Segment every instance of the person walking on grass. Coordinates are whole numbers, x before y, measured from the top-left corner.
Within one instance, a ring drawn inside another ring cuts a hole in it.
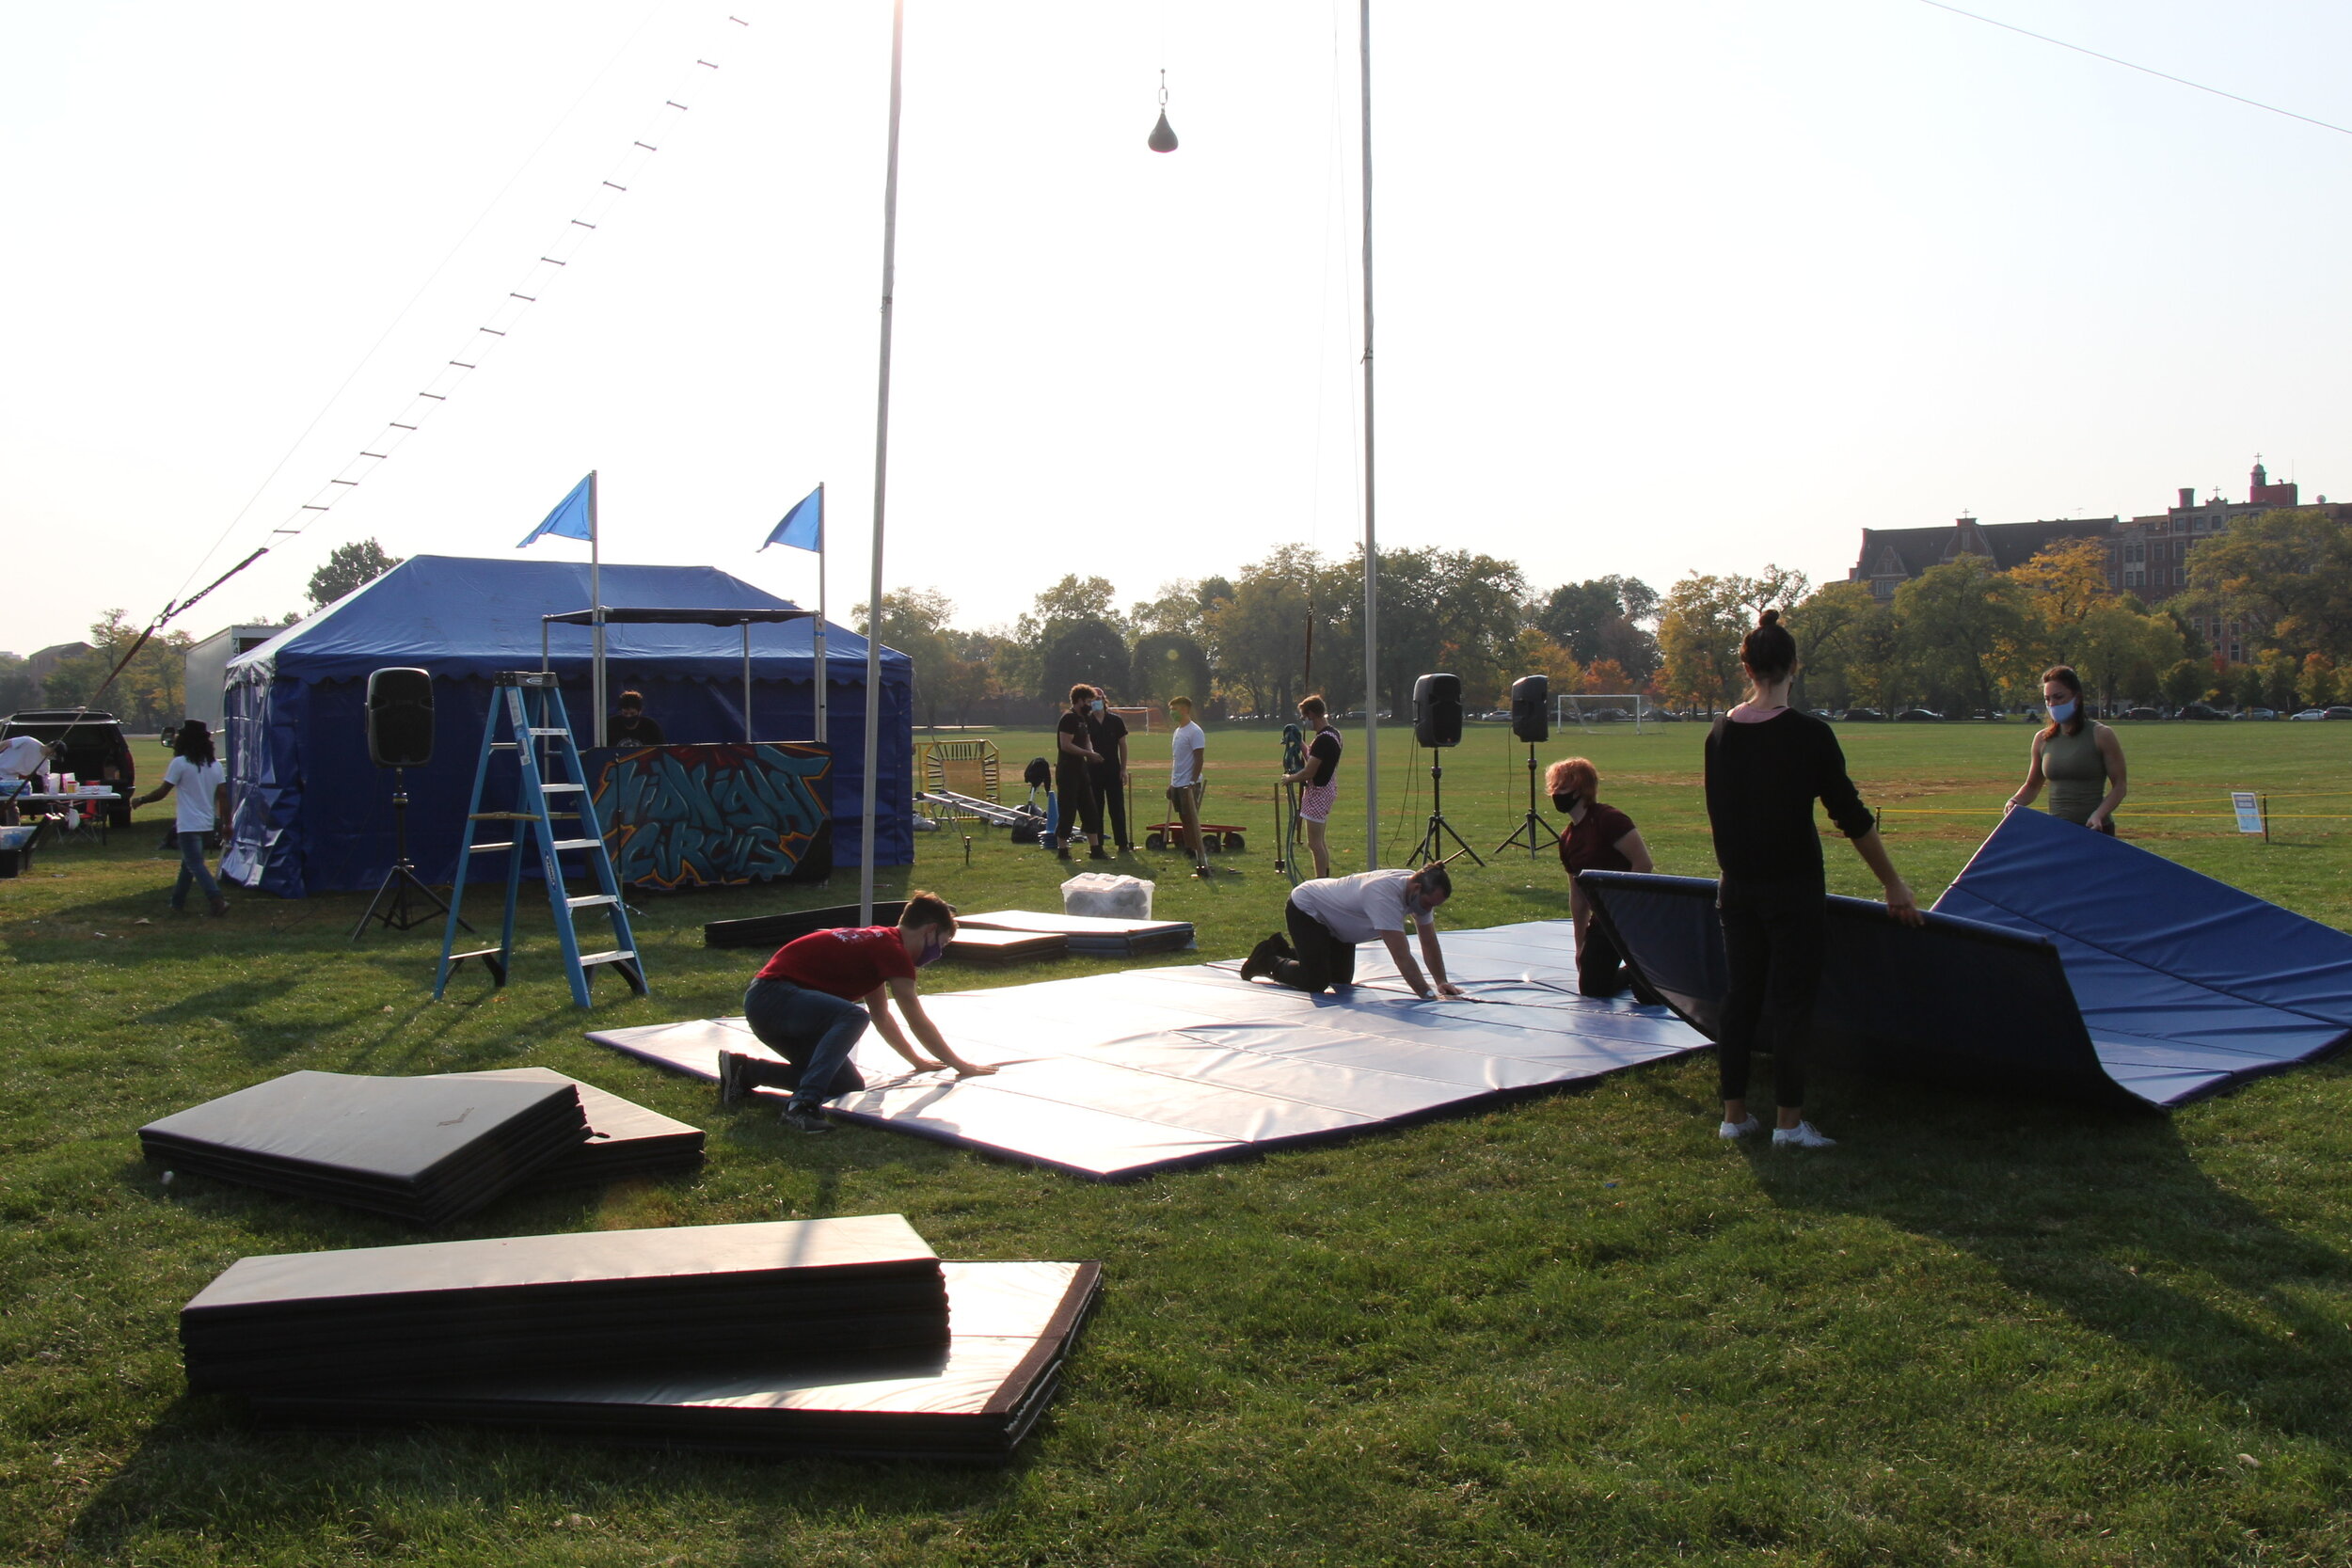
[[[1329,721],[1324,698],[1312,694],[1297,703],[1297,712],[1310,723],[1311,736],[1301,769],[1282,775],[1283,784],[1302,785],[1297,807],[1313,862],[1317,879],[1327,879],[1330,874],[1327,834],[1328,817],[1337,795],[1336,772],[1343,750],[1340,731]]]
[[[206,899],[210,916],[224,917],[230,906],[206,863],[206,838],[229,815],[224,771],[216,759],[212,735],[203,721],[191,719],[183,722],[174,736],[174,755],[162,783],[150,792],[134,800],[133,805],[151,804],[176,791],[176,831],[182,863],[170,899],[174,911],[183,911],[191,883],[198,885]]]
[[[1096,695],[1090,687],[1081,682],[1071,687],[1068,710],[1057,723],[1057,778],[1060,798],[1059,843],[1056,847],[1059,859],[1071,859],[1070,847],[1083,834],[1090,848],[1089,859],[1111,860],[1102,846],[1102,804],[1094,787],[1094,768],[1104,760],[1095,747],[1089,706]]]
[[[1305,881],[1293,890],[1284,909],[1288,936],[1273,934],[1258,944],[1240,968],[1244,980],[1269,977],[1281,986],[1312,993],[1352,987],[1358,944],[1378,937],[1385,944],[1401,976],[1421,998],[1461,998],[1465,992],[1447,979],[1433,914],[1451,896],[1451,878],[1440,863],[1413,871],[1398,868]],[[1428,973],[1426,978],[1405,942],[1404,931],[1414,927]]]
[[[1204,782],[1205,735],[1193,717],[1193,701],[1188,695],[1170,698],[1168,707],[1176,726],[1171,736],[1171,775],[1167,796],[1176,820],[1182,824],[1180,846],[1189,857],[1195,878],[1209,878],[1213,873],[1205,859],[1200,822],[1200,801]]]
[[[1718,1039],[1723,1138],[1738,1139],[1760,1130],[1746,1104],[1751,1054],[1759,1047],[1773,1053],[1778,1115],[1772,1140],[1775,1148],[1834,1148],[1804,1117],[1807,1038],[1827,947],[1827,895],[1821,848],[1812,806],[1818,799],[1881,882],[1889,914],[1907,927],[1924,923],[1914,895],[1895,869],[1849,775],[1836,735],[1826,722],[1788,705],[1797,650],[1775,610],[1767,610],[1740,644],[1740,660],[1751,686],[1750,697],[1716,721],[1705,743],[1705,794],[1720,876],[1717,901],[1730,978]]]
[[[787,942],[759,971],[743,996],[746,1020],[757,1039],[786,1059],[777,1063],[739,1053],[721,1052],[718,1063],[721,1103],[734,1105],[758,1085],[793,1090],[781,1117],[787,1125],[803,1133],[825,1133],[833,1128],[820,1112],[824,1101],[865,1087],[850,1055],[869,1022],[916,1071],[951,1069],[961,1077],[992,1075],[997,1069],[966,1061],[950,1048],[920,1006],[916,972],[944,956],[957,929],[952,909],[935,894],[912,893],[897,926],[820,930]],[[932,1056],[918,1052],[889,1014],[894,998],[909,1028]]]
[[[2050,790],[2049,814],[2112,837],[2115,833],[2114,814],[2127,793],[2126,769],[2121,741],[2112,728],[2085,717],[2080,678],[2072,667],[2058,664],[2044,672],[2042,684],[2050,722],[2032,738],[2027,778],[2008,802],[2010,810],[2032,805],[2046,782]]]

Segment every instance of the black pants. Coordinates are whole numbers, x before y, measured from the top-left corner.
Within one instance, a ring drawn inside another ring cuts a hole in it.
[[[1656,1006],[1661,999],[1637,976],[1597,918],[1588,919],[1577,957],[1579,992],[1586,997],[1604,998],[1617,995],[1631,988],[1638,1002]]]
[[[1125,848],[1130,843],[1124,789],[1120,777],[1120,769],[1113,766],[1094,770],[1093,779],[1095,792],[1101,802],[1101,809],[1108,816],[1111,842]]]
[[[1278,984],[1311,992],[1350,986],[1353,982],[1357,951],[1355,945],[1341,942],[1329,929],[1293,902],[1286,903],[1284,914],[1290,941],[1297,957],[1278,959],[1270,974]]]
[[[1061,812],[1060,835],[1066,841],[1082,832],[1098,840],[1102,832],[1102,804],[1094,787],[1090,766],[1082,759],[1060,766],[1057,772]]]
[[[1721,1097],[1740,1101],[1746,1097],[1752,1052],[1763,1050],[1774,1056],[1776,1104],[1793,1108],[1804,1104],[1808,1037],[1826,952],[1827,909],[1824,882],[1812,877],[1793,879],[1740,883],[1725,879],[1719,883],[1718,907],[1730,977],[1718,1044]]]

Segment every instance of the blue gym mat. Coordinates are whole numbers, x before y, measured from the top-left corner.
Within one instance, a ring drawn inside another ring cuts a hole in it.
[[[1378,943],[1360,949],[1357,986],[1346,995],[1311,995],[1238,977],[1236,962],[1150,968],[1026,985],[924,996],[924,1008],[961,1053],[1001,1069],[994,1076],[959,1081],[945,1072],[916,1074],[869,1032],[852,1057],[869,1086],[827,1104],[834,1117],[1033,1162],[1105,1180],[1352,1134],[1588,1081],[1613,1071],[1704,1049],[1707,1042],[1662,1008],[1576,995],[1572,927],[1562,921],[1440,933],[1449,974],[1474,1000],[1424,1002],[1410,995]],[[696,1076],[714,1079],[720,1049],[770,1055],[738,1018],[592,1032],[597,1043]]]
[[[2135,847],[2030,810],[2009,814],[1916,931],[1895,924],[1877,902],[1832,897],[1830,955],[1816,1014],[1816,1046],[1822,1062],[1859,1070],[1901,1073],[1956,1085],[2130,1101],[2166,1109],[2331,1053],[2352,1037],[2352,938]],[[1726,982],[1712,880],[1590,872],[1581,880],[1629,958],[1683,1019],[1714,1038]]]

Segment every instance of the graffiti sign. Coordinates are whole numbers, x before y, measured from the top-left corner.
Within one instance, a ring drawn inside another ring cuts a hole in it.
[[[789,877],[803,863],[829,819],[831,758],[828,748],[800,743],[668,745],[618,751],[602,762],[592,799],[620,882],[668,889],[732,884]]]

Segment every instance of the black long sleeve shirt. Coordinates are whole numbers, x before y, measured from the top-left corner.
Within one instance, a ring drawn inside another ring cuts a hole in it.
[[[1705,746],[1705,788],[1716,857],[1724,877],[1741,881],[1823,877],[1823,860],[1812,805],[1818,799],[1850,840],[1869,832],[1874,822],[1849,776],[1836,735],[1825,721],[1790,708],[1768,720],[1747,724],[1720,718],[1710,732]]]

